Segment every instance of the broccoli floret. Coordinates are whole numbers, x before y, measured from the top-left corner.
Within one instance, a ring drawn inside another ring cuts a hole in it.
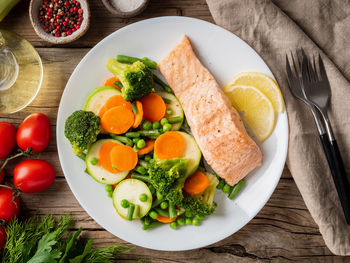
[[[112,58],[108,60],[107,67],[109,71],[110,71],[119,79],[123,86],[122,89],[122,94],[125,100],[129,101],[132,100],[137,100],[142,98],[146,96],[154,90],[154,85],[153,74],[149,68],[141,61],[137,61],[132,64],[126,64],[118,62],[116,59]]]
[[[170,160],[162,160],[155,163],[151,164],[148,170],[152,185],[154,186],[158,193],[162,195],[168,200],[172,202],[177,205],[181,204],[183,197],[182,191],[186,177],[186,172],[188,165],[188,159],[175,158]]]
[[[182,207],[186,210],[190,211],[193,214],[209,215],[215,212],[216,205],[213,200],[214,200],[215,190],[216,192],[216,187],[219,182],[217,178],[213,174],[207,173],[205,173],[205,174],[209,180],[209,186],[201,193],[197,195],[187,196],[185,196],[182,202]]]
[[[74,153],[79,156],[94,142],[96,141],[97,136],[100,132],[99,125],[100,127],[100,117],[95,115],[93,112],[87,111],[79,110],[72,113],[67,119],[65,123],[65,135],[72,145]]]

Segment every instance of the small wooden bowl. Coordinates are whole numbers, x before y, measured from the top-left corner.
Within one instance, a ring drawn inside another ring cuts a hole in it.
[[[111,4],[110,0],[102,0],[103,3],[108,11],[112,14],[117,17],[124,18],[128,18],[133,17],[139,14],[143,11],[144,11],[147,6],[149,2],[149,0],[143,0],[139,7],[131,11],[125,12],[122,11],[118,9],[113,5]]]
[[[89,5],[87,0],[78,0],[83,11],[83,19],[79,29],[74,32],[70,35],[65,37],[56,37],[44,31],[41,24],[39,20],[39,9],[41,5],[43,0],[31,0],[29,8],[29,14],[32,25],[37,35],[44,40],[51,43],[56,44],[64,44],[72,42],[76,40],[86,33],[89,27],[90,21],[90,12]]]

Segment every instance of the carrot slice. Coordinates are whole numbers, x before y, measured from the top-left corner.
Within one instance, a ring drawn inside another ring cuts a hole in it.
[[[125,106],[116,106],[106,111],[103,116],[101,120],[101,125],[104,130],[110,133],[119,134],[125,133],[126,132],[130,129],[134,122],[134,115],[132,111],[133,110],[131,110]]]
[[[158,221],[164,223],[170,223],[176,220],[178,218],[176,217],[172,219],[168,218],[170,217],[165,217],[158,214],[157,218],[155,219]]]
[[[113,83],[116,81],[120,81],[115,77],[110,77],[112,78],[107,79],[104,84],[104,86],[111,86],[120,90],[120,87],[119,87]]]
[[[149,154],[147,153],[151,152],[154,148],[155,141],[153,140],[150,140],[146,141],[146,146],[139,150],[138,153],[140,155]]]
[[[102,107],[100,110],[99,114],[98,114],[100,118],[102,118],[105,112],[110,109],[117,106],[125,106],[131,110],[132,110],[132,108],[131,103],[127,101],[120,95],[115,95],[111,97],[110,97]]]
[[[118,143],[110,142],[105,142],[101,147],[99,153],[99,158],[98,162],[100,166],[101,166],[106,170],[112,173],[116,173],[120,172],[112,167],[110,155],[112,150],[115,146],[119,145]]]
[[[177,132],[173,131],[168,131],[157,138],[155,142],[154,149],[156,156],[161,159],[167,159],[178,158],[182,156],[185,146],[185,141],[181,134]]]
[[[135,113],[135,118],[134,123],[132,127],[135,128],[137,128],[140,124],[143,118],[143,106],[141,102],[139,101],[137,101],[135,102],[138,113],[136,115]]]
[[[136,167],[138,160],[138,156],[136,152],[134,151],[132,147],[125,145],[117,145],[111,150],[110,155],[110,157],[112,166],[117,168],[118,170],[123,171],[128,171],[133,169]]]
[[[187,179],[185,182],[184,186],[184,190],[189,194],[198,194],[204,191],[209,185],[209,180],[206,175],[202,172],[201,171],[197,171],[189,177]]]
[[[154,93],[150,93],[149,95],[141,99],[141,101],[143,108],[143,114],[144,119],[149,120],[147,121],[154,122],[159,121],[165,116],[166,108],[165,102],[163,100],[160,96]]]

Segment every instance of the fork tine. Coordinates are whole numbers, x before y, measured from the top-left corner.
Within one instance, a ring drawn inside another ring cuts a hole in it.
[[[298,72],[298,71],[294,58],[292,51],[291,52],[291,56],[292,60],[293,64],[292,62],[294,68],[295,74],[298,78],[299,73]]]
[[[313,66],[315,77],[315,81],[319,80],[318,71],[317,72],[316,62],[316,58],[314,54],[313,56]]]
[[[323,61],[319,53],[318,55],[319,68],[320,74],[320,79],[325,80],[329,81],[328,80],[326,72]]]

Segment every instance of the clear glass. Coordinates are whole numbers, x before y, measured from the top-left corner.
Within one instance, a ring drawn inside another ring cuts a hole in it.
[[[4,30],[0,30],[0,114],[14,113],[22,109],[32,102],[39,90],[41,86],[43,75],[43,69],[41,60],[39,55],[33,46],[27,41],[18,35]]]

